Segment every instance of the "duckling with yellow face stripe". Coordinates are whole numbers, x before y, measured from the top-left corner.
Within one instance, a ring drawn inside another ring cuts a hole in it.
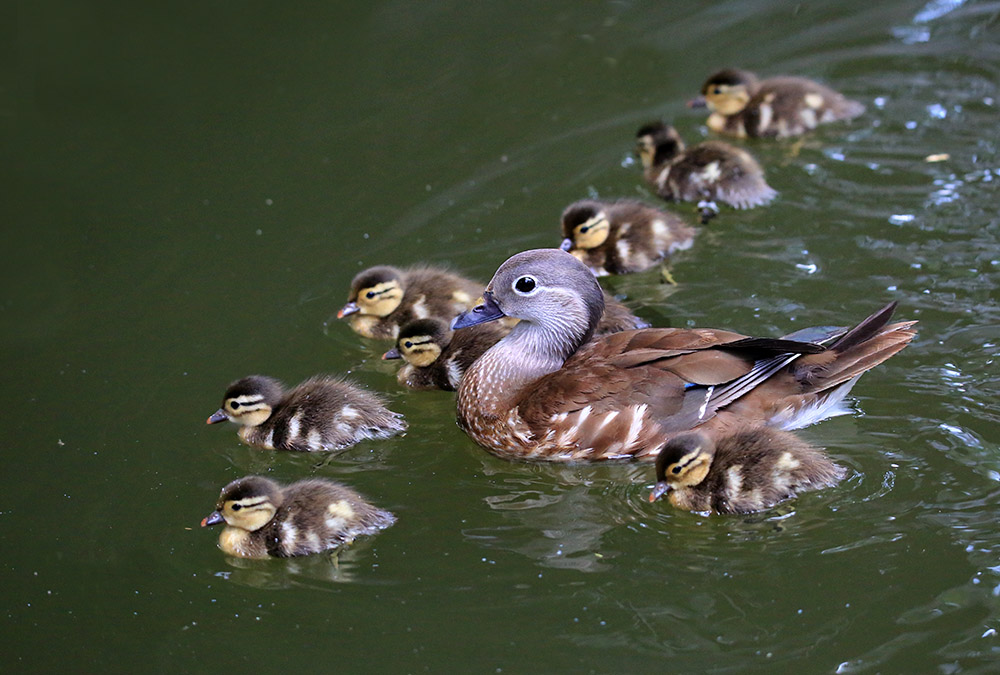
[[[400,269],[388,266],[377,266],[361,271],[352,281],[347,304],[338,312],[337,317],[346,320],[355,332],[365,337],[380,339],[396,339],[400,326],[412,320],[436,317],[448,322],[460,313],[473,307],[484,289],[484,285],[442,269],[427,267]]]
[[[800,492],[833,486],[844,478],[846,471],[831,461],[821,450],[802,441],[791,433],[768,427],[753,427],[725,434],[713,439],[704,433],[696,432],[675,436],[661,450],[656,461],[656,485],[649,498],[651,503],[666,493],[674,507],[697,512],[749,513],[767,509],[784,500],[795,497]]]
[[[225,522],[218,546],[228,555],[247,558],[289,557],[313,554],[349,544],[358,536],[373,534],[393,524],[396,518],[392,513],[374,507],[355,491],[339,483],[322,479],[308,479],[283,487],[271,480],[258,476],[248,476],[232,482],[223,488],[214,511],[201,521],[202,528]]]
[[[224,396],[222,407],[207,419],[208,424],[230,421],[240,426],[239,435],[246,443],[268,449],[299,451],[326,451],[346,448],[362,440],[387,438],[405,430],[407,426],[401,415],[388,410],[380,397],[340,378],[329,376],[316,376],[286,392],[281,382],[273,378],[255,375],[239,380],[230,385]]]
[[[676,215],[630,200],[607,202],[592,200],[581,200],[568,206],[562,214],[563,241],[561,247],[583,262],[597,276],[625,274],[643,271],[652,267],[674,252],[689,248],[693,242],[694,230]]]

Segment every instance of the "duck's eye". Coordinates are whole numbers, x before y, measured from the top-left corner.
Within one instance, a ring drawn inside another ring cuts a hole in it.
[[[240,403],[237,401],[231,401],[230,403],[230,407],[232,410],[236,410],[240,407]]]
[[[514,289],[521,294],[527,294],[532,292],[536,287],[536,282],[534,278],[529,276],[524,276],[516,280],[514,285]]]
[[[238,503],[233,503],[231,507],[232,511],[239,511],[242,507],[242,505]]]
[[[591,226],[587,225],[580,228],[580,233],[583,234],[587,233],[590,229]]]
[[[377,294],[373,291],[369,291],[365,294],[367,299],[373,299],[376,295]]]
[[[720,87],[715,87],[712,92],[714,95],[718,95],[722,94],[722,88]]]
[[[413,344],[411,341],[405,341],[404,343],[404,347],[408,349],[412,348]]]
[[[681,466],[677,465],[676,465],[672,467],[671,472],[674,474],[679,474],[681,471]]]

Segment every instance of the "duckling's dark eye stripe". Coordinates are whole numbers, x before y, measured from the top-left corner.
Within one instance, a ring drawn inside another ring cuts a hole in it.
[[[700,454],[700,450],[690,453],[674,465],[673,473],[679,473],[679,471],[685,469],[697,459]]]

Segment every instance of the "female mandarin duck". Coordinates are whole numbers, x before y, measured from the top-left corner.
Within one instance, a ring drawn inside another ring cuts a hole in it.
[[[778,193],[766,183],[763,170],[754,158],[746,151],[719,141],[707,141],[687,148],[675,129],[661,122],[656,122],[641,127],[637,133],[637,152],[643,165],[645,178],[658,195],[665,200],[699,202],[703,224],[718,210],[714,203],[717,199],[740,210],[768,204]]]
[[[859,102],[845,98],[842,94],[809,79],[798,77],[775,77],[760,81],[753,73],[735,69],[727,69],[714,74],[705,82],[701,90],[701,96],[688,102],[689,107],[707,107],[711,112],[706,124],[713,131],[740,137],[765,137],[780,138],[801,135],[824,123],[853,119],[864,113],[866,107]]]
[[[688,248],[693,244],[694,230],[677,216],[632,200],[609,202],[582,200],[572,204],[564,210],[561,221],[564,239],[561,248],[578,258],[597,276],[625,274],[643,271],[652,267],[674,252]]]
[[[383,360],[402,359],[407,362],[397,372],[397,382],[411,389],[441,389],[447,391],[455,391],[467,369],[484,353],[510,332],[510,326],[501,322],[481,324],[461,331],[452,331],[446,322],[432,318],[412,321],[404,325],[400,330],[396,346],[383,354]],[[629,309],[604,291],[605,311],[594,334],[598,336],[640,328],[646,328],[650,325],[633,314]]]
[[[342,379],[328,376],[316,376],[287,391],[279,380],[255,374],[232,383],[225,392],[222,407],[207,419],[208,424],[229,421],[240,425],[239,436],[248,444],[269,449],[300,451],[320,451],[346,448],[362,440],[387,438],[406,430],[407,426],[401,415],[388,410],[380,397]]]
[[[788,432],[769,427],[757,426],[725,434],[714,440],[704,433],[694,432],[678,435],[669,440],[657,456],[655,474],[657,483],[649,498],[651,502],[667,493],[674,507],[697,512],[734,513],[749,513],[767,509],[804,491],[820,489],[835,485],[846,475],[845,470],[835,464],[820,450],[804,442]]]
[[[416,267],[403,270],[387,266],[376,266],[363,271],[352,280],[347,304],[337,314],[337,318],[346,318],[354,331],[364,337],[380,339],[395,339],[402,324],[415,319],[435,317],[448,321],[475,305],[483,290],[483,285],[441,269],[429,267]]]
[[[338,483],[322,479],[308,479],[283,487],[268,479],[258,476],[248,476],[232,482],[223,488],[215,510],[201,521],[201,526],[206,527],[225,522],[226,526],[219,536],[219,547],[229,555],[248,558],[288,557],[312,554],[350,544],[357,536],[373,534],[393,524],[395,519],[394,515],[371,505],[355,491]]]
[[[590,461],[627,458],[652,460],[672,437],[695,429],[714,434],[749,425],[771,425],[791,430],[843,411],[837,407],[861,374],[898,352],[913,338],[912,321],[886,325],[894,307],[892,303],[851,329],[811,330],[819,344],[787,339],[754,338],[723,330],[658,328],[630,331],[590,340],[602,311],[603,296],[595,278],[581,262],[561,250],[543,249],[519,253],[501,265],[484,293],[484,303],[454,320],[455,329],[509,316],[521,319],[511,332],[470,367],[457,390],[458,423],[477,443],[504,458],[561,461]]]

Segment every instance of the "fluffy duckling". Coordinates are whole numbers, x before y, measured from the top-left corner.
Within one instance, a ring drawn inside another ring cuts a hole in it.
[[[790,430],[845,412],[840,404],[862,374],[903,349],[914,338],[913,322],[888,323],[896,304],[889,304],[852,328],[814,329],[817,343],[783,338],[755,338],[724,330],[701,328],[648,328],[591,339],[603,309],[603,294],[594,275],[579,260],[560,250],[542,249],[519,253],[502,264],[484,292],[484,303],[454,320],[455,330],[509,316],[520,319],[515,328],[469,367],[457,390],[458,423],[475,442],[501,457],[524,460],[591,461],[634,458],[652,461],[669,438],[694,430],[717,434],[749,426],[768,425]]]
[[[853,119],[864,113],[866,106],[807,78],[782,76],[760,80],[751,72],[735,69],[726,69],[711,75],[701,88],[701,96],[688,102],[689,107],[707,107],[711,112],[706,124],[713,131],[740,137],[760,137],[781,138],[801,135],[825,123]]]
[[[764,426],[741,429],[713,440],[707,434],[696,432],[679,435],[669,440],[657,456],[655,474],[657,482],[649,498],[651,502],[668,493],[670,502],[677,508],[700,512],[731,513],[750,513],[770,508],[783,500],[795,497],[800,492],[831,487],[844,478],[846,471],[831,461],[823,452],[788,432]]]
[[[228,555],[247,558],[289,557],[312,554],[350,544],[357,536],[373,534],[395,523],[395,515],[370,505],[358,492],[338,483],[322,479],[308,479],[283,487],[271,480],[258,476],[249,476],[233,481],[223,488],[214,511],[201,521],[201,526],[206,527],[226,522],[219,538],[219,547]]]
[[[401,385],[417,390],[436,389],[455,391],[469,366],[511,330],[501,322],[483,324],[464,331],[453,332],[447,323],[438,318],[413,320],[401,327],[395,347],[382,354],[385,360],[402,359],[406,362],[397,373],[397,380]]]
[[[641,127],[637,133],[637,150],[643,166],[646,180],[664,200],[698,202],[703,224],[718,211],[714,203],[717,199],[740,210],[768,204],[778,193],[765,182],[763,169],[748,152],[719,141],[706,141],[688,148],[674,128],[661,122],[656,122]]]
[[[630,200],[608,202],[581,200],[570,205],[563,212],[561,222],[564,239],[561,248],[578,258],[597,276],[641,272],[654,266],[671,253],[691,247],[695,231],[676,215]]]
[[[206,419],[209,425],[229,420],[240,426],[238,434],[248,444],[269,449],[300,451],[326,451],[346,448],[362,440],[387,438],[404,431],[407,426],[401,415],[388,410],[380,397],[343,379],[329,376],[316,376],[287,391],[279,380],[265,376],[253,375],[232,383],[225,392],[222,407]]]
[[[483,289],[483,285],[442,269],[429,267],[418,267],[403,269],[387,266],[377,266],[362,271],[352,280],[347,304],[339,310],[337,317],[347,320],[353,331],[365,337],[379,339],[396,339],[400,325],[416,319],[435,317],[448,321],[475,305]]]

